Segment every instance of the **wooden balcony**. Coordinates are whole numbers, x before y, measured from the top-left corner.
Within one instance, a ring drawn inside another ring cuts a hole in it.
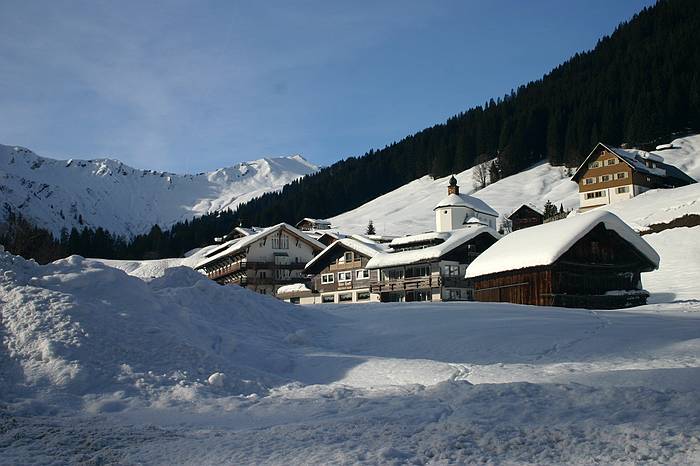
[[[371,283],[370,288],[370,292],[375,293],[389,292],[435,288],[441,287],[443,281],[440,276],[418,277]]]
[[[347,262],[334,264],[330,264],[329,269],[332,272],[343,271],[347,270],[360,269],[362,268],[362,263],[359,259],[351,262]]]
[[[244,267],[245,262],[235,262],[233,263],[213,271],[207,274],[208,278],[213,280],[245,270],[245,265]]]
[[[248,270],[291,270],[301,270],[305,267],[304,263],[277,264],[273,262],[256,262],[243,260],[241,261],[235,262],[211,272],[207,276],[211,279],[216,280],[223,277],[240,272],[242,273]]]

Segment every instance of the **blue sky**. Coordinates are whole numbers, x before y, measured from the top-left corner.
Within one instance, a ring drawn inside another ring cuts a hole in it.
[[[184,1],[46,1],[2,0],[0,8],[0,143],[26,146],[42,155],[60,158],[113,157],[139,168],[195,173],[265,156],[300,153],[320,165],[381,147],[539,77],[576,52],[592,48],[597,40],[652,1],[617,0],[557,1],[304,1],[290,2]]]

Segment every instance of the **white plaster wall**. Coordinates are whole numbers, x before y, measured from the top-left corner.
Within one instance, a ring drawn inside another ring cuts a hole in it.
[[[634,188],[631,184],[626,186],[629,188],[629,192],[625,193],[617,194],[617,187],[613,188],[610,188],[608,193],[609,197],[609,203],[613,203],[629,199],[634,197]]]
[[[584,198],[587,193],[579,193],[580,203],[580,207],[583,208],[602,205],[610,203],[609,194],[603,197],[588,199]],[[606,195],[608,190],[606,189]]]
[[[297,258],[300,263],[307,263],[314,257],[312,248],[306,243],[286,233],[282,234],[289,237],[289,249],[272,249],[272,236],[278,233],[274,233],[250,245],[250,249],[246,259],[252,262],[274,262],[274,253],[287,253],[290,263],[295,262]]]

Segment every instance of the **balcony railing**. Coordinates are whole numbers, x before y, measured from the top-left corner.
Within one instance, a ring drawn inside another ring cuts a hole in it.
[[[391,281],[375,282],[370,285],[370,291],[373,293],[377,293],[397,291],[413,290],[417,289],[436,288],[442,286],[442,277],[418,277],[390,280]]]
[[[286,264],[279,264],[272,262],[260,262],[243,260],[241,261],[235,262],[217,269],[207,274],[208,277],[215,280],[219,278],[239,272],[243,272],[247,270],[278,270],[283,269],[290,270],[301,270],[305,267],[305,263],[297,262]]]

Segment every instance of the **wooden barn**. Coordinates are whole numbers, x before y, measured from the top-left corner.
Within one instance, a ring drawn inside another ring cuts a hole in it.
[[[531,204],[524,204],[509,215],[508,218],[511,222],[513,232],[521,229],[543,224],[544,222],[544,212],[538,208]]]
[[[475,300],[535,305],[611,309],[645,304],[648,294],[642,287],[640,274],[658,268],[659,257],[652,247],[618,217],[608,211],[594,211],[559,221],[516,231],[500,240],[473,261],[467,269],[465,276],[473,282]]]

